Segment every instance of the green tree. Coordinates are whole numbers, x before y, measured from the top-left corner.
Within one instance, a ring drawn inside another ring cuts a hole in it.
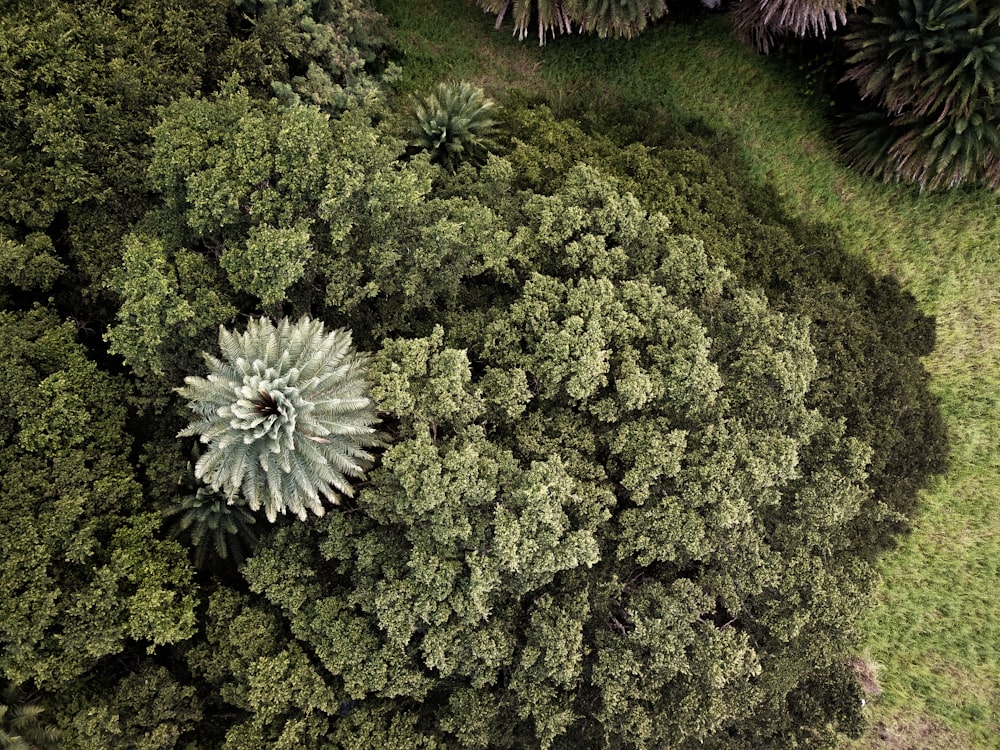
[[[242,569],[252,589],[278,608],[294,639],[307,646],[325,668],[325,685],[351,701],[352,726],[383,726],[384,703],[406,708],[407,736],[472,747],[751,745],[771,725],[775,744],[791,744],[801,733],[794,712],[820,694],[817,743],[831,741],[859,715],[849,690],[820,692],[818,674],[833,675],[853,645],[853,624],[865,605],[874,573],[839,531],[867,507],[867,447],[806,403],[818,367],[805,320],[774,313],[761,295],[741,290],[728,273],[709,262],[701,244],[665,233],[666,224],[592,168],[576,167],[552,195],[519,194],[515,201],[521,225],[510,252],[524,264],[509,293],[483,297],[456,326],[387,341],[372,362],[372,394],[389,414],[394,439],[349,512],[329,514],[316,524],[276,528]]]
[[[257,2],[253,0],[180,0],[166,4],[149,0],[111,0],[97,4],[57,0],[42,7],[20,1],[5,3],[0,14],[0,197],[0,284],[47,293],[60,272],[63,283],[56,292],[56,303],[70,314],[102,325],[115,314],[106,281],[120,261],[126,236],[155,200],[147,181],[152,131],[162,108],[182,97],[212,92],[232,74],[265,102],[277,94],[287,103],[300,98],[334,112],[377,97],[377,80],[391,69],[384,58],[388,37],[384,19],[364,0],[317,0],[289,2]],[[302,249],[294,224],[277,226],[284,235],[258,230],[257,245],[278,245],[273,255]],[[287,262],[267,279],[238,274],[240,284],[259,291],[288,277]],[[27,251],[36,252],[38,264],[24,263]]]
[[[367,0],[234,0],[240,22],[235,25],[233,37],[222,57],[224,61],[242,73],[244,82],[254,89],[255,97],[266,99],[275,93],[284,104],[303,102],[329,110],[340,111],[380,96],[379,85],[385,77],[392,78],[393,68],[386,59],[391,36],[386,21]]]
[[[443,307],[456,307],[469,291],[470,279],[507,264],[507,230],[483,201],[439,199],[431,194],[433,178],[441,170],[419,155],[402,163],[406,145],[376,128],[371,111],[357,109],[334,118],[307,104],[287,107],[254,102],[242,88],[230,83],[212,99],[185,99],[166,109],[156,130],[150,176],[165,205],[134,228],[138,264],[127,261],[114,282],[124,301],[109,338],[138,372],[173,360],[185,365],[206,327],[227,322],[226,303],[279,315],[287,305],[304,312],[328,310],[373,346],[380,336],[413,329],[417,321]],[[145,256],[155,253],[165,258],[165,270],[154,274],[156,294],[140,294]],[[176,268],[177,282],[172,281],[171,260]],[[179,315],[181,324],[164,325]],[[169,351],[161,347],[168,340],[174,343]]]
[[[56,709],[63,732],[63,748],[81,749],[126,747],[138,750],[167,750],[191,746],[187,743],[203,717],[202,703],[193,686],[182,684],[163,666],[139,654],[127,654],[131,669],[122,675],[116,669],[107,669],[62,691],[55,697]]]
[[[190,349],[218,324],[235,316],[236,311],[218,280],[218,275],[203,256],[180,249],[170,253],[161,241],[148,235],[126,236],[121,264],[108,283],[122,301],[117,314],[118,323],[105,334],[111,353],[119,355],[135,374],[142,376],[162,376],[169,370],[171,375],[181,366],[192,363]]]
[[[158,539],[159,515],[148,511],[129,461],[131,439],[125,430],[126,390],[120,381],[100,371],[75,342],[75,329],[39,307],[25,314],[0,313],[0,348],[5,353],[0,368],[13,409],[0,432],[0,458],[6,467],[0,479],[0,543],[6,560],[0,597],[0,673],[18,684],[29,680],[46,689],[62,687],[89,670],[102,658],[120,653],[127,642],[139,642],[151,650],[190,637],[195,627],[193,572],[179,544]]]
[[[263,507],[268,520],[275,522],[278,513],[292,512],[304,521],[307,509],[320,516],[325,512],[323,500],[336,504],[355,493],[348,479],[362,477],[374,458],[368,449],[380,445],[382,439],[373,426],[378,420],[366,390],[365,357],[353,350],[350,333],[344,330],[326,332],[323,322],[304,317],[294,324],[284,319],[276,326],[266,319],[252,319],[243,333],[233,333],[220,326],[219,341],[223,359],[204,354],[211,373],[207,378],[188,376],[179,391],[199,418],[178,435],[197,438],[208,446],[195,465],[195,476],[223,495],[226,502],[244,501],[253,511]]]

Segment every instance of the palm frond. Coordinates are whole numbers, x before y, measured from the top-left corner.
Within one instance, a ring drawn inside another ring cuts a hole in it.
[[[440,83],[432,94],[416,100],[413,108],[409,136],[409,145],[430,152],[433,159],[450,168],[455,168],[460,161],[481,159],[494,144],[490,136],[498,123],[491,117],[496,105],[481,89],[468,82],[454,84]]]

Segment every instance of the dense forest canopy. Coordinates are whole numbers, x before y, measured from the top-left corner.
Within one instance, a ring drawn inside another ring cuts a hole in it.
[[[770,189],[750,182],[725,138],[655,113],[553,115],[544,102],[509,97],[498,106],[473,85],[444,86],[410,106],[392,87],[394,65],[386,21],[360,0],[108,3],[9,4],[0,21],[0,183],[0,361],[12,411],[0,435],[0,547],[4,550],[0,659],[7,717],[31,715],[34,745],[88,748],[273,747],[823,747],[861,728],[861,694],[848,664],[874,579],[873,564],[912,517],[918,488],[943,464],[944,432],[920,359],[933,347],[933,325],[900,287],[844,253],[829,230],[790,219]]]

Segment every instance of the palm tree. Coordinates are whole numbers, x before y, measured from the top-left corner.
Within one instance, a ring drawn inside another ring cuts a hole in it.
[[[512,16],[514,20],[514,32],[522,42],[527,36],[529,28],[533,20],[537,21],[539,44],[544,46],[546,35],[555,36],[559,33],[570,33],[572,29],[572,20],[563,7],[563,0],[479,0],[479,6],[488,12],[497,14],[496,28],[499,29],[508,10],[512,10]]]
[[[497,123],[491,118],[496,103],[484,95],[483,90],[466,81],[457,84],[441,83],[429,96],[418,99],[414,107],[409,142],[411,146],[429,151],[433,159],[452,169],[462,160],[479,160],[493,144],[490,135]]]
[[[981,183],[996,189],[1000,187],[1000,109],[995,107],[992,116],[987,117],[975,112],[968,118],[922,116],[912,115],[892,117],[880,111],[864,112],[850,118],[844,123],[839,141],[843,153],[852,167],[888,182],[903,181],[916,183],[923,189],[952,188],[965,183]]]
[[[246,554],[256,546],[258,539],[251,526],[255,525],[255,518],[245,507],[235,502],[228,502],[215,491],[207,487],[200,487],[195,494],[186,496],[163,514],[167,517],[175,517],[170,535],[174,539],[186,538],[194,548],[196,566],[201,568],[214,557],[222,561],[232,561],[237,567],[244,561]]]
[[[632,38],[643,32],[650,21],[655,21],[663,17],[667,12],[666,0],[565,0],[568,15],[580,24],[581,30],[597,34],[601,38],[609,37]]]
[[[204,353],[210,372],[207,378],[188,376],[179,391],[199,418],[177,436],[198,436],[207,447],[195,465],[195,476],[224,497],[227,504],[243,500],[253,511],[263,507],[269,521],[275,521],[278,513],[292,512],[304,521],[307,509],[320,516],[326,511],[322,500],[337,504],[342,497],[354,495],[348,479],[363,477],[374,456],[366,449],[383,445],[383,436],[373,427],[378,421],[365,378],[366,356],[353,350],[351,333],[342,329],[327,333],[322,322],[303,317],[296,324],[283,319],[276,326],[264,318],[251,320],[243,334],[232,333],[220,325],[219,341],[223,359]]]
[[[539,44],[544,45],[547,36],[555,37],[558,33],[570,33],[575,25],[582,31],[594,33],[603,38],[608,37],[632,38],[642,32],[650,21],[657,20],[667,13],[666,0],[479,0],[479,6],[488,12],[497,14],[496,28],[500,27],[509,9],[514,20],[514,33],[523,41],[533,21],[537,24]]]
[[[5,680],[0,680],[0,750],[54,750],[59,747],[61,732],[55,727],[45,722],[43,718],[44,708],[28,700],[19,687]]]
[[[846,80],[855,81],[862,98],[873,102],[881,111],[864,113],[850,119],[841,134],[842,147],[851,164],[882,179],[914,181],[924,188],[953,187],[965,183],[980,183],[1000,188],[1000,8],[994,6],[987,10],[978,0],[881,0],[859,13],[857,29],[844,39],[851,53]]]
[[[860,5],[861,0],[742,0],[733,11],[738,35],[756,46],[761,53],[769,54],[777,38],[788,35],[805,36],[824,36],[846,24],[848,12]]]
[[[875,100],[891,114],[907,113],[919,116],[932,114],[936,117],[959,116],[968,117],[986,101],[996,102],[1000,80],[1000,6],[986,13],[976,0],[882,0],[859,14],[858,28],[844,39],[852,54],[847,61],[851,66],[843,79],[855,81],[863,98]]]

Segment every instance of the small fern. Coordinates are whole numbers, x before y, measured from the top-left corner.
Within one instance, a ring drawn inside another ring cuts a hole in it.
[[[207,378],[188,376],[179,391],[199,418],[177,436],[196,436],[208,447],[195,464],[195,475],[233,504],[240,498],[253,510],[263,508],[269,521],[275,521],[278,513],[292,512],[304,521],[308,509],[320,516],[325,512],[323,500],[336,504],[354,491],[347,478],[362,477],[374,458],[367,449],[384,444],[374,426],[378,421],[365,378],[365,356],[354,351],[348,330],[325,331],[323,323],[304,317],[295,324],[283,319],[276,326],[266,319],[251,320],[244,334],[232,333],[220,325],[219,341],[224,359],[203,354],[211,372]]]
[[[468,82],[462,82],[457,84],[440,83],[429,96],[417,100],[413,109],[409,140],[411,146],[430,152],[433,159],[453,170],[462,161],[479,161],[494,144],[490,136],[497,124],[492,115],[496,105],[481,89]]]
[[[253,515],[242,505],[227,502],[223,497],[209,487],[200,487],[194,495],[189,495],[167,510],[164,515],[169,518],[174,518],[170,534],[172,539],[183,539],[189,542],[194,551],[194,564],[201,569],[213,558],[224,561],[232,561],[237,567],[243,562],[246,556],[258,543],[258,538],[251,527],[256,523]]]
[[[44,708],[30,701],[15,684],[0,679],[0,737],[0,750],[54,750],[60,746],[61,732],[54,726],[44,721]]]

